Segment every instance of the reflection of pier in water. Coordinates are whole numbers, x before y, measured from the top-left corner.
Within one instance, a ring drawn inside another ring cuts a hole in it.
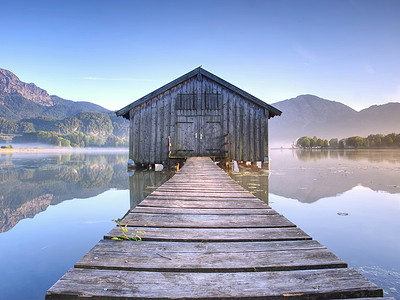
[[[134,208],[151,193],[175,174],[175,172],[171,170],[165,169],[161,172],[157,172],[153,170],[148,170],[144,169],[135,171],[129,178],[130,192],[130,206],[132,210]],[[268,204],[268,185],[269,175],[268,171],[264,169],[260,169],[253,165],[250,167],[239,166],[240,172],[229,172],[230,177],[243,187],[245,188],[255,196]]]
[[[174,171],[166,169],[162,170],[164,171],[157,172],[153,170],[148,170],[145,169],[141,170],[136,170],[133,174],[129,176],[130,198],[130,208],[132,209],[134,208],[151,193],[165,182],[174,175]]]
[[[261,169],[254,165],[250,166],[243,166],[239,165],[239,172],[229,172],[230,177],[243,187],[245,188],[255,196],[269,205],[269,199],[268,195],[269,191],[269,172],[265,169],[261,168]]]

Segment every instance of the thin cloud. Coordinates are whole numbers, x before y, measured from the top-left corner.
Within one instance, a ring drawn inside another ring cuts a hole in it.
[[[368,74],[375,74],[376,72],[374,68],[370,65],[369,64],[365,64],[363,67],[364,72]]]
[[[306,60],[306,63],[313,63],[317,62],[317,58],[315,54],[311,51],[308,49],[307,49],[300,45],[296,45],[294,48],[294,51],[304,59]]]
[[[99,81],[136,81],[155,82],[156,80],[149,79],[143,78],[114,78],[96,77],[83,77],[82,79],[86,80]]]

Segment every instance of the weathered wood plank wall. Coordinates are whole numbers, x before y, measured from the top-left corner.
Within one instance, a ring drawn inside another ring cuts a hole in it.
[[[172,144],[173,154],[184,156],[196,156],[227,155],[229,149],[231,159],[239,161],[263,161],[268,155],[268,110],[250,101],[212,80],[203,76],[197,76],[189,79],[146,102],[130,110],[129,114],[130,120],[130,143],[129,147],[130,157],[137,163],[144,164],[167,163],[169,158],[168,151],[168,136]],[[184,96],[188,99],[193,99],[193,103],[176,104],[179,98]],[[229,133],[230,150],[224,143],[226,141],[225,136]],[[215,147],[219,148],[220,152],[216,151]],[[187,105],[182,108],[178,105]],[[182,149],[186,147],[194,149]]]

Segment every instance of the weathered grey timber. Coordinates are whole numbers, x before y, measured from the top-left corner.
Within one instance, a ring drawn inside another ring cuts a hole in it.
[[[196,69],[171,82],[116,112],[117,116],[122,116],[130,120],[129,147],[130,157],[138,164],[144,164],[167,163],[171,157],[180,158],[194,156],[207,156],[228,157],[233,160],[242,161],[263,161],[268,155],[268,118],[281,115],[281,111],[207,71],[201,68]]]
[[[127,226],[129,235],[144,231],[141,242],[110,240],[114,236],[122,235],[120,228],[115,227],[47,292],[46,299],[72,299],[79,298],[102,299],[283,299],[289,297],[293,299],[382,299],[383,291],[345,263],[335,255],[265,203],[243,190],[208,158],[190,158],[178,173],[158,188],[120,221]],[[232,191],[239,193],[241,197],[232,197]],[[181,191],[179,181],[185,182]],[[204,196],[199,192],[204,188]],[[199,176],[207,181],[199,180]],[[165,191],[171,192],[166,196]]]
[[[294,224],[281,215],[213,215],[207,214],[203,215],[199,214],[195,215],[191,214],[146,214],[135,212],[127,215],[120,224],[141,227],[152,227],[185,228],[191,227],[196,228],[247,228],[268,228],[295,227]]]

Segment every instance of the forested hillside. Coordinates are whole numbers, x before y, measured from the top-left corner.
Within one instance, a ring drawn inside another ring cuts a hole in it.
[[[120,137],[126,137],[128,133],[128,122],[122,118],[114,117],[113,113],[109,114],[83,112],[74,116],[66,118],[62,120],[58,120],[47,117],[40,117],[27,119],[23,119],[17,122],[8,120],[0,117],[0,133],[5,134],[21,134],[36,131],[42,131],[55,132],[63,134],[71,134],[80,132],[86,135],[100,136],[98,137],[113,135]]]
[[[50,95],[44,90],[31,83],[21,82],[16,75],[9,71],[0,68],[0,135],[7,135],[8,141],[15,136],[12,142],[41,142],[64,146],[101,146],[126,145],[127,141],[129,121],[116,117],[114,113],[98,105],[88,102],[77,102]]]

